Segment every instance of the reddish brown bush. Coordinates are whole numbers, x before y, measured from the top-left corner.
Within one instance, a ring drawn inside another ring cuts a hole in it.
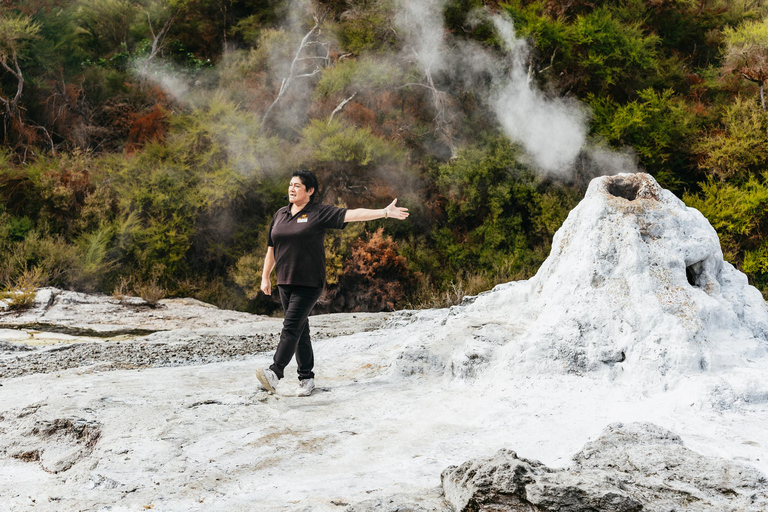
[[[352,250],[352,255],[345,265],[339,276],[338,286],[329,289],[327,298],[331,303],[331,310],[362,311],[391,311],[415,289],[420,276],[409,269],[406,258],[399,254],[397,243],[383,234],[383,228],[379,228],[365,240],[360,240]]]
[[[137,116],[131,126],[125,148],[127,153],[131,154],[142,147],[148,142],[155,141],[161,142],[164,141],[168,128],[168,122],[165,109],[156,104],[148,114]]]

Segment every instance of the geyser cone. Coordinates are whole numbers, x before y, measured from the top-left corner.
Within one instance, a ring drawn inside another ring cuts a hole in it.
[[[535,277],[527,281],[508,283],[478,297],[471,305],[451,310],[436,343],[412,344],[397,361],[405,373],[423,370],[425,360],[432,369],[443,367],[455,377],[473,378],[485,373],[496,375],[512,372],[605,373],[611,378],[633,375],[638,382],[666,381],[679,375],[704,372],[746,364],[748,360],[764,356],[768,345],[768,312],[760,292],[749,285],[745,276],[724,260],[716,232],[700,212],[687,206],[670,192],[661,188],[651,175],[639,173],[594,178],[586,194],[555,235],[551,253]]]
[[[760,293],[748,284],[745,276],[724,260],[716,232],[700,212],[687,206],[670,192],[661,188],[651,175],[640,173],[598,178],[592,181],[584,199],[571,213],[554,238],[551,254],[531,282],[530,301],[537,303],[541,311],[534,331],[570,371],[587,371],[620,363],[622,368],[654,369],[662,375],[672,369],[706,370],[713,366],[734,364],[739,357],[747,357],[758,348],[768,332],[768,313]]]

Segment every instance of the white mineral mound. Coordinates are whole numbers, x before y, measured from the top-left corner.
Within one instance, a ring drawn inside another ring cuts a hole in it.
[[[454,309],[437,333],[411,344],[401,355],[399,367],[405,374],[443,368],[455,377],[497,376],[512,373],[568,373],[601,375],[611,380],[621,378],[639,386],[671,385],[682,376],[743,367],[766,355],[768,332],[768,310],[759,291],[748,284],[746,276],[724,261],[716,232],[699,211],[689,208],[647,174],[622,174],[593,180],[583,200],[570,214],[554,238],[552,252],[533,279],[502,285],[466,306]]]

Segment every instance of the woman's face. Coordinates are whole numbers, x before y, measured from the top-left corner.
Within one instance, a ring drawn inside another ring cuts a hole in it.
[[[302,205],[310,201],[311,194],[314,192],[314,188],[307,189],[298,176],[293,176],[290,181],[288,194],[289,202],[294,204]]]

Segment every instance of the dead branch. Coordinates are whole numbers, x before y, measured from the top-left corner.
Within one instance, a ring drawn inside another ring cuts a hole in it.
[[[344,100],[334,109],[329,118],[328,124],[329,126],[334,116],[343,109],[346,105],[348,103],[355,97],[357,93],[353,93],[350,97]]]
[[[168,17],[160,31],[156,35],[154,31],[150,14],[146,12],[149,28],[153,38],[152,44],[149,57],[145,61],[142,68],[143,74],[146,74],[149,66],[163,46],[163,41],[175,19],[175,14],[172,14]]]
[[[315,58],[303,57],[302,54],[307,47],[314,45],[324,45],[326,48],[326,56],[316,60],[324,60],[326,63],[329,59],[330,53],[329,47],[327,43],[322,43],[313,39],[319,32],[322,24],[329,11],[324,11],[319,16],[316,12],[313,16],[315,24],[310,30],[302,39],[291,64],[288,76],[282,79],[278,95],[266,111],[261,120],[261,131],[263,131],[267,120],[272,111],[278,104],[292,84],[295,79],[311,77],[323,71],[319,64],[313,72],[298,74],[297,68],[298,64],[306,60],[315,60]]]
[[[67,92],[67,86],[62,71],[61,76],[61,80],[55,80],[55,84],[56,92],[53,94],[60,97],[63,101],[66,108],[71,112],[82,117],[85,121],[89,121],[88,115],[81,109],[77,105],[72,103]]]
[[[0,57],[0,64],[17,79],[17,89],[13,99],[7,98],[0,94],[0,99],[6,107],[7,114],[11,117],[16,113],[21,95],[23,90],[24,82],[24,77],[18,62],[17,56],[14,52],[12,55],[14,67],[15,69],[11,68],[8,64],[6,57]]]
[[[34,125],[34,129],[35,128],[44,133],[51,147],[51,152],[55,157],[56,153],[55,146],[51,136],[49,132],[45,127],[37,125]]]

